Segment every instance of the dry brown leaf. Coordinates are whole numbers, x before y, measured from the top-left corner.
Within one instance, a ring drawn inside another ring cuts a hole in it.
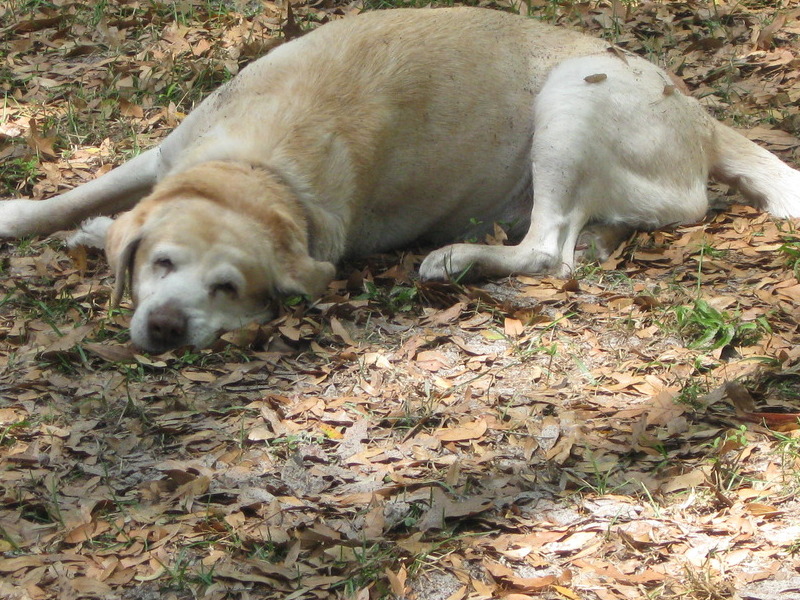
[[[401,565],[399,572],[395,573],[389,569],[386,569],[385,573],[389,581],[392,592],[397,598],[405,597],[406,593],[406,587],[407,573],[405,566]]]
[[[478,439],[482,438],[485,434],[488,428],[487,420],[479,419],[460,426],[441,429],[435,434],[438,439],[444,442],[464,441]]]

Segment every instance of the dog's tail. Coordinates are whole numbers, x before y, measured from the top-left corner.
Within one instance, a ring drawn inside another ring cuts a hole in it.
[[[788,166],[776,156],[727,126],[715,121],[715,145],[710,172],[713,178],[736,188],[753,204],[778,217],[789,217],[800,218],[800,172]]]

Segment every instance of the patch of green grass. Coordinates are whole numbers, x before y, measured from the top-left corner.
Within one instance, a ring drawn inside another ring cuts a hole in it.
[[[699,380],[696,378],[691,378],[686,385],[682,387],[676,399],[676,402],[687,405],[697,410],[702,409],[704,404],[699,400],[709,392],[708,384],[704,381]]]
[[[800,473],[795,466],[800,464],[800,438],[782,433],[778,432],[771,433],[775,438],[777,442],[776,450],[781,457],[781,463],[785,476],[796,485],[800,484]]]
[[[253,542],[249,549],[249,558],[270,563],[279,563],[285,559],[288,550],[288,546],[269,541],[261,541],[257,542]]]
[[[6,196],[18,193],[28,195],[33,185],[39,174],[38,161],[34,156],[30,158],[20,158],[12,159],[4,163],[0,175],[0,194]]]
[[[673,308],[676,329],[688,343],[688,348],[699,349],[708,351],[728,346],[750,346],[755,344],[766,334],[771,333],[771,328],[766,318],[761,316],[752,321],[742,321],[739,314],[718,310],[702,299],[698,299],[690,306],[677,306]]]
[[[9,0],[9,7],[11,8],[12,12],[18,15],[35,12],[42,9],[54,9],[58,7],[48,0]]]
[[[714,439],[710,444],[712,452],[710,459],[713,465],[712,473],[714,482],[720,490],[727,493],[734,490],[747,481],[742,471],[742,464],[744,452],[749,444],[747,425],[740,425],[738,429],[729,431]]]
[[[202,597],[202,591],[214,584],[214,566],[206,567],[202,562],[189,554],[185,549],[181,547],[173,563],[169,565],[161,563],[165,570],[166,588],[179,591],[183,590],[200,591],[195,597]]]
[[[270,448],[272,448],[279,457],[284,458],[288,457],[302,445],[307,445],[311,444],[322,445],[326,438],[322,435],[309,432],[301,432],[297,434],[292,434],[270,440],[267,442]]]
[[[606,456],[598,457],[590,452],[589,459],[590,471],[583,470],[579,471],[574,468],[568,470],[569,474],[578,484],[578,493],[583,494],[589,492],[601,496],[615,493],[623,489],[632,482],[628,479],[620,479],[619,475],[622,474],[622,466],[618,457]]]
[[[549,357],[547,369],[549,374],[551,372],[553,363],[558,354],[560,346],[558,342],[555,338],[562,321],[567,321],[575,315],[571,313],[560,316],[554,320],[543,324],[537,335],[529,338],[523,342],[519,342],[513,339],[509,341],[513,346],[515,352],[523,361],[533,357],[544,356]],[[506,337],[498,331],[498,333],[502,338]]]
[[[618,270],[605,270],[598,263],[588,262],[578,266],[574,273],[575,280],[591,282],[608,290],[619,291],[625,293],[633,293],[634,289],[634,281],[629,275],[622,271]],[[657,290],[642,293],[649,295],[656,295]]]
[[[1,429],[0,430],[0,446],[14,443],[12,432],[16,429],[27,429],[31,426],[31,422],[26,420],[16,422],[10,423]]]
[[[66,323],[86,322],[88,318],[81,303],[73,298],[68,291],[56,292],[47,286],[47,282],[36,282],[37,288],[33,289],[19,281],[15,281],[16,291],[11,291],[0,300],[0,308],[8,307],[24,317],[26,321],[40,320],[46,323],[57,335],[62,335],[61,326]]]
[[[714,247],[706,241],[704,240],[697,249],[696,254],[694,257],[697,262],[696,277],[696,293],[698,297],[701,293],[703,280],[703,269],[707,259],[722,259],[727,255],[727,251],[718,249]]]
[[[381,287],[371,281],[364,281],[364,293],[357,297],[358,300],[368,300],[372,303],[376,304],[381,312],[387,312],[391,315],[402,312],[408,312],[414,310],[418,305],[418,292],[416,287],[412,286],[395,284],[390,287]]]
[[[791,237],[789,238],[785,238],[784,242],[779,249],[779,251],[783,256],[788,267],[792,270],[795,277],[800,279],[800,238]]]
[[[707,241],[703,241],[699,246],[697,250],[699,256],[698,261],[702,264],[704,258],[708,257],[711,258],[725,258],[728,254],[727,250],[717,248],[713,246]]]
[[[657,598],[670,597],[682,600],[728,600],[736,595],[730,583],[722,580],[718,571],[707,557],[703,564],[699,567],[695,567],[687,562],[684,568],[684,577],[680,584],[682,589],[678,595],[663,596]]]
[[[344,554],[333,562],[334,568],[338,567],[346,569],[346,576],[342,581],[335,583],[332,587],[342,589],[345,597],[354,598],[361,589],[376,585],[376,597],[383,597],[387,591],[384,576],[386,569],[397,561],[396,550],[391,545],[377,544],[366,544],[359,548],[351,548],[341,547]]]

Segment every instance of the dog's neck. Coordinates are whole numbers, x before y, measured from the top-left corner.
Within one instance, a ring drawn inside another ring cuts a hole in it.
[[[308,246],[309,255],[317,260],[327,261],[335,264],[343,257],[345,245],[345,233],[341,218],[325,210],[324,203],[315,197],[310,184],[300,175],[296,173],[290,168],[280,168],[271,164],[261,163],[257,164],[251,163],[251,167],[260,171],[266,177],[278,185],[285,188],[288,192],[285,198],[296,203],[304,218],[308,229]]]

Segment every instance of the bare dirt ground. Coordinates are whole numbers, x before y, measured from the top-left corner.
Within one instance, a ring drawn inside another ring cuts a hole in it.
[[[58,238],[2,244],[0,291],[0,599],[260,599],[405,597],[426,600],[524,598],[604,600],[658,598],[774,600],[800,598],[799,434],[800,394],[800,239],[794,225],[736,205],[692,226],[636,235],[605,264],[584,266],[573,280],[521,277],[470,287],[419,284],[413,272],[422,254],[409,252],[347,265],[320,304],[285,307],[277,321],[231,333],[214,350],[138,355],[126,341],[127,312],[108,312],[110,274],[102,257],[83,251],[67,254]],[[163,137],[203,93],[282,40],[361,7],[296,4],[288,22],[285,6],[112,0],[100,4],[13,1],[0,6],[0,87],[5,93],[0,132],[1,195],[45,196],[93,177]],[[604,35],[675,70],[711,110],[796,166],[800,163],[800,24],[795,2],[534,2],[530,9],[540,18]]]

